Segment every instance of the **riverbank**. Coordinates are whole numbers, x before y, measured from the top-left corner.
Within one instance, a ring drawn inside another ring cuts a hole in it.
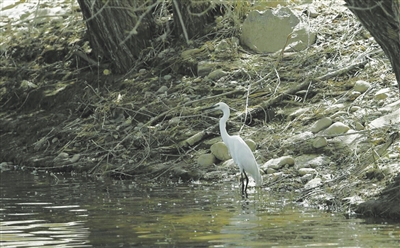
[[[238,170],[234,164],[216,159],[210,166],[198,162],[199,156],[211,153],[210,146],[220,140],[217,126],[219,113],[204,113],[199,109],[223,100],[234,109],[228,128],[230,134],[239,132],[242,137],[253,140],[257,147],[255,155],[264,173],[265,190],[274,194],[289,194],[295,200],[304,204],[333,210],[354,209],[368,199],[378,199],[382,193],[387,200],[377,208],[376,204],[359,209],[364,213],[398,218],[400,214],[395,188],[399,181],[396,177],[400,170],[399,115],[399,95],[394,75],[390,70],[390,64],[374,40],[340,2],[316,1],[313,6],[319,14],[309,20],[308,26],[317,32],[317,42],[305,51],[270,54],[256,54],[245,48],[233,45],[226,48],[222,57],[215,48],[225,44],[234,44],[231,36],[240,31],[228,22],[218,30],[222,32],[211,40],[201,39],[195,40],[190,47],[165,47],[157,51],[158,61],[151,67],[143,65],[128,75],[114,75],[110,70],[92,66],[90,62],[90,47],[84,36],[85,28],[77,3],[65,1],[42,7],[69,11],[52,13],[44,12],[41,18],[36,14],[31,18],[5,21],[1,27],[6,35],[1,37],[1,117],[0,126],[2,143],[0,158],[2,170],[13,169],[43,170],[51,172],[78,173],[125,178],[145,177],[151,180],[165,179],[190,181],[201,180],[235,180]],[[201,63],[219,64],[213,75],[198,76],[190,71]],[[332,121],[329,125],[316,128],[317,124],[326,119]],[[327,131],[334,124],[343,131]]]

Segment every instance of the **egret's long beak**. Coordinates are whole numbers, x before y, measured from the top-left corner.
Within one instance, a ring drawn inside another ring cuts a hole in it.
[[[215,105],[211,105],[213,106],[206,107],[201,109],[201,111],[210,110],[208,109],[213,109],[217,106]]]

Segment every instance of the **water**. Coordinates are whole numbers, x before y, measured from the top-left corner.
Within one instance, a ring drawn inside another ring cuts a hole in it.
[[[300,208],[283,198],[271,199],[271,193],[250,191],[247,199],[241,198],[236,182],[227,182],[217,185],[200,183],[184,184],[158,184],[148,182],[141,184],[126,180],[96,179],[61,175],[37,174],[18,172],[2,172],[0,191],[1,195],[0,214],[0,247],[130,247],[134,246],[149,247],[400,247],[400,224],[387,222],[382,220],[367,220],[356,218],[345,218],[343,214]]]

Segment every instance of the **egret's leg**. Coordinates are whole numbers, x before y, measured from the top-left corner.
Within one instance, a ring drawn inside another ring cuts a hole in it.
[[[245,190],[247,193],[247,188],[249,180],[247,175],[243,169],[244,176],[245,174],[246,182]]]
[[[241,182],[242,188],[242,193],[244,193],[244,180],[243,173],[241,173],[240,184]]]

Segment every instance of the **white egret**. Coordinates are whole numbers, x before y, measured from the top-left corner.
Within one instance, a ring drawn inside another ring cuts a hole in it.
[[[261,186],[263,181],[260,172],[259,166],[250,148],[240,136],[236,135],[231,136],[227,133],[226,128],[226,123],[229,118],[230,114],[230,109],[228,105],[222,102],[220,102],[206,109],[222,110],[223,115],[219,122],[220,133],[223,141],[228,148],[230,154],[234,161],[238,166],[240,170],[241,174],[242,192],[246,192],[249,180],[246,174],[246,172],[250,174],[253,178],[255,180],[256,186]],[[246,186],[244,186],[244,182],[243,173],[246,179]]]

